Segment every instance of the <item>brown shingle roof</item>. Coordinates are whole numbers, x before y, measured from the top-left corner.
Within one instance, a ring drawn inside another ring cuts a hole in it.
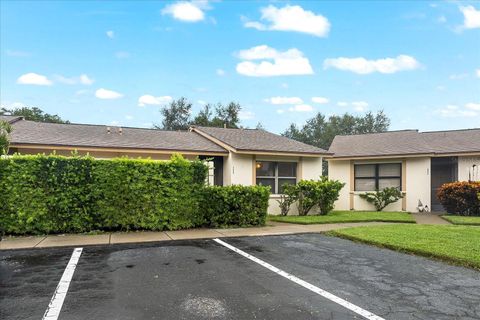
[[[164,131],[152,129],[133,128],[123,127],[120,135],[118,127],[111,127],[111,133],[107,133],[107,126],[101,125],[69,124],[59,124],[28,121],[23,121],[18,121],[13,124],[13,131],[11,135],[11,145],[20,144],[49,145],[60,146],[85,147],[114,148],[148,149],[157,150],[201,152],[228,153],[225,149],[194,132],[180,131]]]
[[[329,152],[333,153],[334,158],[389,156],[406,155],[439,154],[480,152],[480,129],[467,129],[465,130],[442,131],[432,132],[418,132],[418,130],[408,130],[379,133],[364,134],[360,135],[336,136],[331,145]]]
[[[327,154],[327,151],[310,145],[306,144],[278,135],[263,130],[255,129],[232,129],[205,127],[194,127],[194,130],[197,130],[210,136],[239,151],[261,151],[268,152],[289,153],[322,154]]]
[[[10,123],[14,123],[15,122],[23,119],[23,117],[19,116],[4,115],[0,115],[0,121],[5,121]]]

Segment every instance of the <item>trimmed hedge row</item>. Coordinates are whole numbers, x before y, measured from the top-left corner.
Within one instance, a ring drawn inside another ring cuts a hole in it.
[[[203,190],[200,205],[200,210],[204,215],[206,225],[210,227],[218,227],[237,226],[241,227],[248,226],[264,225],[266,220],[270,192],[269,187],[261,186],[249,186],[233,185],[231,186],[216,186],[208,187]]]
[[[204,187],[208,167],[201,161],[188,161],[178,155],[174,155],[170,161],[158,161],[122,158],[110,160],[96,160],[92,157],[44,155],[16,156],[0,159],[0,230],[10,234],[33,234],[86,232],[94,230],[174,230],[202,226],[243,226],[264,224],[268,205],[268,188],[239,186],[221,187]]]

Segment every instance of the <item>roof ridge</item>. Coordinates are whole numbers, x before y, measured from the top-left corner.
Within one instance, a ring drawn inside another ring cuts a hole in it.
[[[377,134],[385,134],[389,133],[406,132],[415,132],[419,133],[419,130],[417,129],[399,129],[401,130],[396,130],[377,132],[360,133],[354,134],[340,134],[335,136],[359,136]]]
[[[445,132],[443,133],[450,132],[466,131],[479,130],[480,130],[480,126],[479,128],[473,128],[459,129],[445,130],[441,130],[425,131],[419,132],[420,134],[429,133],[436,133]]]

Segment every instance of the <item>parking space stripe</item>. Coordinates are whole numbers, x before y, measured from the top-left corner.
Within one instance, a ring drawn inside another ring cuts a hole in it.
[[[385,320],[385,319],[355,305],[333,294],[326,291],[303,280],[276,267],[237,248],[215,237],[214,241],[223,246],[233,251],[258,264],[299,285],[321,296],[346,308],[367,319],[372,320]]]
[[[64,300],[68,291],[69,286],[78,262],[83,249],[84,248],[75,248],[61,278],[59,283],[56,288],[55,292],[52,298],[42,319],[45,320],[54,320],[58,319]]]

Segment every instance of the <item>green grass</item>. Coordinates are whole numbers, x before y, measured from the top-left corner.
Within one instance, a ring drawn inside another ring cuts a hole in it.
[[[480,226],[480,217],[476,217],[458,216],[449,215],[445,215],[441,217],[455,225],[473,225]]]
[[[328,235],[333,235],[352,240],[375,245],[399,251],[411,253],[434,258],[456,264],[480,269],[480,227],[474,226],[434,225],[417,225],[399,224],[397,225],[390,225],[363,227],[357,227],[338,230],[327,232]]]
[[[320,224],[337,223],[360,222],[392,222],[415,223],[415,221],[409,213],[403,212],[392,212],[348,211],[333,211],[328,214],[323,216],[319,215],[299,216],[275,216],[271,215],[267,218],[271,221],[300,224]]]

